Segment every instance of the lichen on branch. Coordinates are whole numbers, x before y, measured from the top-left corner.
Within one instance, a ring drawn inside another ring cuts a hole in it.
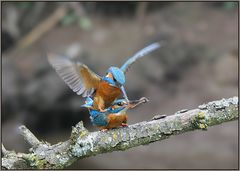
[[[185,109],[177,112],[175,114],[164,117],[156,117],[149,121],[145,121],[131,125],[127,127],[117,129],[113,129],[105,132],[90,132],[84,127],[82,122],[80,122],[73,128],[69,140],[52,145],[48,143],[40,141],[24,126],[20,126],[20,130],[25,139],[32,147],[29,154],[15,152],[6,150],[2,144],[2,151],[3,155],[2,162],[2,168],[9,169],[30,169],[34,168],[41,169],[49,169],[64,168],[70,165],[77,160],[83,158],[113,151],[126,150],[133,147],[148,144],[168,138],[173,135],[180,134],[197,129],[206,130],[211,126],[238,119],[238,109],[239,105],[237,96],[229,99],[224,99],[217,101],[210,102],[206,104],[200,105],[197,109],[189,110]]]

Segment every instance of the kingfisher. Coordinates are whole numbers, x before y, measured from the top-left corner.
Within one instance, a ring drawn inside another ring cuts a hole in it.
[[[129,101],[128,102],[124,99],[119,99],[115,100],[111,106],[107,108],[104,112],[99,111],[92,108],[94,101],[89,97],[87,97],[84,105],[81,106],[89,109],[90,119],[93,125],[97,126],[100,130],[101,131],[105,131],[109,129],[115,128],[128,126],[127,123],[128,115],[127,117],[126,111],[131,108],[131,109],[139,105],[139,104],[148,102],[148,99],[144,97],[140,98],[139,100],[135,100]]]
[[[101,77],[94,72],[90,69],[84,64],[79,62],[75,62],[63,55],[48,54],[48,61],[56,71],[58,74],[71,89],[76,93],[85,97],[92,97],[93,101],[93,109],[99,110],[100,112],[104,112],[107,108],[111,106],[114,101],[122,94],[127,103],[129,101],[124,87],[125,83],[125,75],[130,67],[135,61],[139,59],[160,47],[160,45],[158,42],[151,44],[144,48],[140,50],[128,59],[120,68],[118,67],[112,66],[107,70],[107,74],[105,76]]]

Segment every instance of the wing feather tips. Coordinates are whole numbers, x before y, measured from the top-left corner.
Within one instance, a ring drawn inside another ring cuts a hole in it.
[[[90,96],[94,92],[94,88],[96,88],[98,83],[100,80],[99,76],[92,71],[85,65],[79,62],[75,63],[66,57],[65,56],[57,55],[52,53],[48,53],[48,60],[52,67],[54,68],[57,73],[64,81],[77,95],[81,95],[84,97]],[[84,74],[82,74],[81,70],[84,70]]]
[[[48,55],[48,60],[49,62],[56,71],[57,73],[64,81],[68,86],[70,88],[79,95],[81,95],[85,90],[82,79],[74,65],[76,64],[66,57],[60,55],[56,55],[51,53],[49,54]]]
[[[159,42],[155,42],[140,50],[131,57],[121,66],[121,70],[125,73],[126,73],[132,64],[136,62],[136,61],[142,57],[143,57],[153,51],[161,47],[161,44]]]

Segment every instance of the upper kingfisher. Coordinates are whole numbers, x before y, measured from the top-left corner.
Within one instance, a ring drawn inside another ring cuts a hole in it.
[[[128,109],[133,108],[142,103],[146,103],[148,100],[148,99],[144,97],[138,100],[135,100],[127,102],[125,99],[119,99],[114,101],[112,105],[112,106],[109,107],[103,112],[93,109],[92,106],[94,102],[93,101],[89,96],[86,100],[84,105],[81,106],[89,109],[90,118],[93,125],[97,126],[101,131],[105,131],[109,129],[116,128],[122,126],[127,126],[127,120],[128,118],[126,112]]]
[[[81,95],[84,97],[93,97],[93,108],[102,112],[107,108],[111,106],[114,101],[122,94],[127,102],[129,102],[126,92],[124,88],[125,80],[125,75],[128,70],[133,63],[138,59],[144,56],[160,47],[160,44],[156,42],[142,49],[136,53],[125,62],[120,68],[112,66],[107,70],[107,76],[101,77],[88,68],[87,66],[79,62],[74,62],[68,58],[61,55],[49,54],[48,57],[49,62],[60,76],[71,89],[79,95]]]

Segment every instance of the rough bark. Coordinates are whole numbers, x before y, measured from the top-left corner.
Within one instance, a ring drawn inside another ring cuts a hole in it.
[[[70,139],[64,142],[60,142],[54,145],[38,140],[25,126],[21,126],[20,130],[25,139],[32,147],[29,154],[15,152],[6,150],[2,144],[2,152],[3,156],[2,161],[2,168],[9,169],[30,169],[34,168],[43,169],[49,169],[64,168],[70,165],[77,160],[83,158],[109,152],[122,150],[121,151],[137,146],[144,145],[168,138],[173,135],[180,134],[190,131],[199,129],[203,130],[207,130],[208,127],[230,121],[238,119],[238,109],[239,105],[237,96],[229,99],[224,99],[217,101],[210,102],[206,104],[200,105],[197,109],[189,110],[186,109],[179,111],[172,115],[162,118],[157,116],[152,119],[154,120],[137,123],[128,127],[110,130],[105,132],[90,132],[84,127],[82,122],[80,122],[74,127],[73,127]]]

